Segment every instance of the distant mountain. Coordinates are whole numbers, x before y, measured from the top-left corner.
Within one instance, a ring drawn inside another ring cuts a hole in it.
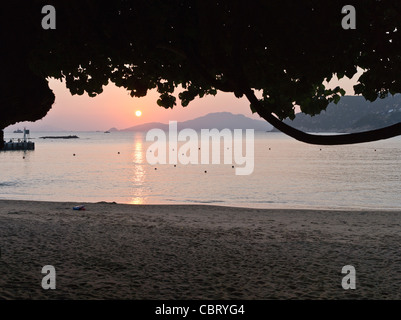
[[[302,113],[298,113],[293,121],[288,119],[284,120],[285,123],[303,131],[310,132],[332,132],[347,133],[377,129],[386,126],[401,122],[401,95],[399,94],[383,99],[378,99],[373,102],[369,102],[360,96],[345,96],[341,98],[338,104],[330,103],[326,110],[315,116],[310,116]]]
[[[177,123],[178,130],[186,128],[190,128],[198,131],[202,129],[211,129],[215,128],[219,130],[227,128],[232,130],[235,129],[253,129],[256,131],[270,131],[273,127],[265,121],[252,119],[240,114],[233,114],[229,112],[220,112],[216,113],[211,113],[195,119]],[[167,131],[169,127],[168,123],[166,124],[155,122],[135,126],[121,130],[119,131],[147,131],[154,128],[159,128],[165,131]]]
[[[154,128],[158,128],[164,130],[168,130],[168,124],[165,124],[157,122],[150,122],[152,123],[147,123],[135,126],[120,130],[118,131],[134,131],[141,132],[150,130]]]

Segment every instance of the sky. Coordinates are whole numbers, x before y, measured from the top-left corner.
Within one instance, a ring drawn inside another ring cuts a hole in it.
[[[37,131],[105,131],[113,127],[120,130],[144,123],[152,122],[187,121],[210,113],[227,111],[236,114],[242,114],[253,119],[261,119],[258,115],[251,112],[248,100],[244,98],[238,99],[231,93],[218,92],[217,96],[209,96],[195,99],[186,108],[182,107],[178,98],[176,106],[172,109],[165,109],[157,105],[158,93],[154,90],[148,92],[147,96],[140,98],[131,97],[126,89],[117,87],[111,83],[104,87],[103,93],[92,98],[85,93],[80,96],[76,95],[72,96],[63,81],[50,79],[49,84],[55,95],[55,102],[52,108],[44,118],[35,122],[23,122],[7,127],[5,131],[11,131],[23,127]],[[340,85],[345,89],[347,95],[354,95],[352,86],[356,84],[361,71],[351,79],[345,78],[339,80],[335,77],[326,87],[331,88]],[[134,114],[138,110],[142,111],[142,116],[138,117]]]

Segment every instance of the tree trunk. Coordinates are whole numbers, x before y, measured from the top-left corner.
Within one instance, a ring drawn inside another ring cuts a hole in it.
[[[4,133],[2,129],[0,129],[0,150],[4,148]]]

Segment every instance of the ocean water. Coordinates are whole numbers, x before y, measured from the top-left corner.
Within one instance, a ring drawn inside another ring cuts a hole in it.
[[[254,135],[254,169],[251,175],[235,175],[235,168],[238,164],[224,164],[222,151],[220,164],[168,164],[150,165],[145,156],[153,142],[145,141],[146,133],[120,132],[30,132],[36,147],[34,151],[14,151],[0,152],[0,199],[12,199],[58,201],[70,201],[80,203],[101,201],[134,204],[208,204],[260,208],[401,209],[401,137],[364,144],[345,146],[317,146],[301,143],[281,133],[259,132]],[[77,135],[80,139],[39,139],[51,135]],[[21,138],[21,134],[6,133],[4,139]]]

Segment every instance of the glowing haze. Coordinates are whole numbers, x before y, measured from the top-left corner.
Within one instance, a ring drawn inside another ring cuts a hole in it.
[[[167,123],[171,120],[176,121],[184,121],[196,118],[210,113],[226,111],[236,114],[241,114],[256,119],[261,119],[258,115],[251,112],[247,98],[237,99],[234,94],[220,92],[215,96],[207,96],[201,99],[197,98],[186,107],[182,107],[177,97],[177,106],[173,109],[165,109],[157,105],[158,93],[154,90],[148,92],[147,96],[140,98],[132,98],[127,90],[117,87],[112,84],[105,86],[103,93],[93,98],[85,94],[80,96],[76,95],[72,96],[64,83],[58,80],[50,79],[49,84],[56,97],[55,103],[44,119],[34,122],[28,122],[19,123],[5,129],[8,131],[25,126],[33,130],[47,130],[88,131],[107,130],[113,127],[122,129],[149,122],[158,122]],[[360,72],[353,79],[331,80],[329,88],[341,84],[348,95],[354,94],[353,87]],[[141,110],[141,116],[136,115],[137,110]]]

